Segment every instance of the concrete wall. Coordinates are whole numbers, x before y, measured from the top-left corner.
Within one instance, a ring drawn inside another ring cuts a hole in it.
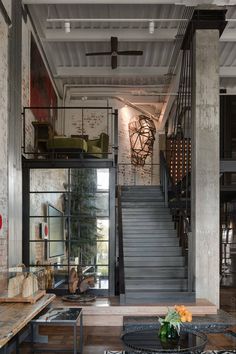
[[[0,289],[4,288],[2,282],[3,280],[3,275],[1,272],[6,270],[8,261],[8,215],[8,155],[7,157],[8,149],[8,28],[4,21],[4,20],[0,12],[0,93],[1,91],[0,100],[0,123],[1,121],[0,138],[1,145],[0,152],[0,214],[2,218],[2,227],[0,231]]]
[[[195,261],[196,295],[197,298],[204,298],[219,306],[219,210],[219,53],[219,34],[218,30],[196,30],[194,41],[193,57],[194,62],[193,69],[194,73],[193,80],[192,124],[193,128],[192,137],[192,189],[191,193],[192,213],[192,239],[190,239],[190,247],[193,251]]]
[[[21,132],[22,126],[21,122],[22,102],[21,91],[22,93],[22,69],[21,65],[22,49],[22,20],[21,16],[22,10],[20,1],[12,0],[12,26],[10,30],[9,46],[10,50],[9,67],[9,108],[8,131],[9,136],[8,145],[8,182],[9,230],[9,241],[8,245],[9,253],[9,266],[15,265],[22,262],[22,179],[21,156]]]

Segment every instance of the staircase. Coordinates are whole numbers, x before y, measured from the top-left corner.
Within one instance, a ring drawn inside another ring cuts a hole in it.
[[[163,196],[159,186],[123,186],[121,196],[122,210],[123,232],[125,291],[125,304],[139,304],[163,302],[190,302],[194,301],[194,293],[188,293],[187,270],[181,248],[179,244],[176,231],[171,217],[169,208],[165,207]]]

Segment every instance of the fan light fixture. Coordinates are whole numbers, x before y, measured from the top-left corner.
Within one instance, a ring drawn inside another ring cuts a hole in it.
[[[86,53],[86,56],[94,56],[101,55],[110,56],[111,60],[111,67],[112,69],[116,69],[118,64],[117,61],[117,57],[121,55],[130,56],[128,55],[135,56],[141,56],[143,53],[143,51],[137,50],[126,50],[122,51],[118,50],[118,38],[116,37],[111,37],[110,42],[110,51],[104,52],[98,52]]]

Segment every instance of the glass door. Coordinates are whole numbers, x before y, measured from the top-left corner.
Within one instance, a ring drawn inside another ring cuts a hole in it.
[[[24,241],[28,240],[28,256],[25,250],[25,263],[31,267],[38,269],[44,268],[47,272],[51,272],[51,279],[46,283],[46,288],[67,292],[70,287],[71,274],[76,270],[80,285],[83,280],[83,286],[106,295],[113,284],[114,278],[111,274],[111,254],[110,250],[114,248],[111,244],[111,226],[111,210],[115,209],[111,197],[111,173],[109,168],[29,168],[29,201],[28,231],[24,236]],[[24,221],[28,222],[25,216]],[[25,200],[27,205],[27,197]]]

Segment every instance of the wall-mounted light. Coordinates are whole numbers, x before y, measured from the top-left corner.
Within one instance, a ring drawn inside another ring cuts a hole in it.
[[[150,21],[149,24],[149,33],[152,34],[153,34],[155,29],[155,25],[154,21]]]
[[[64,23],[65,31],[66,33],[70,33],[71,29],[71,27],[70,22],[66,22]]]

